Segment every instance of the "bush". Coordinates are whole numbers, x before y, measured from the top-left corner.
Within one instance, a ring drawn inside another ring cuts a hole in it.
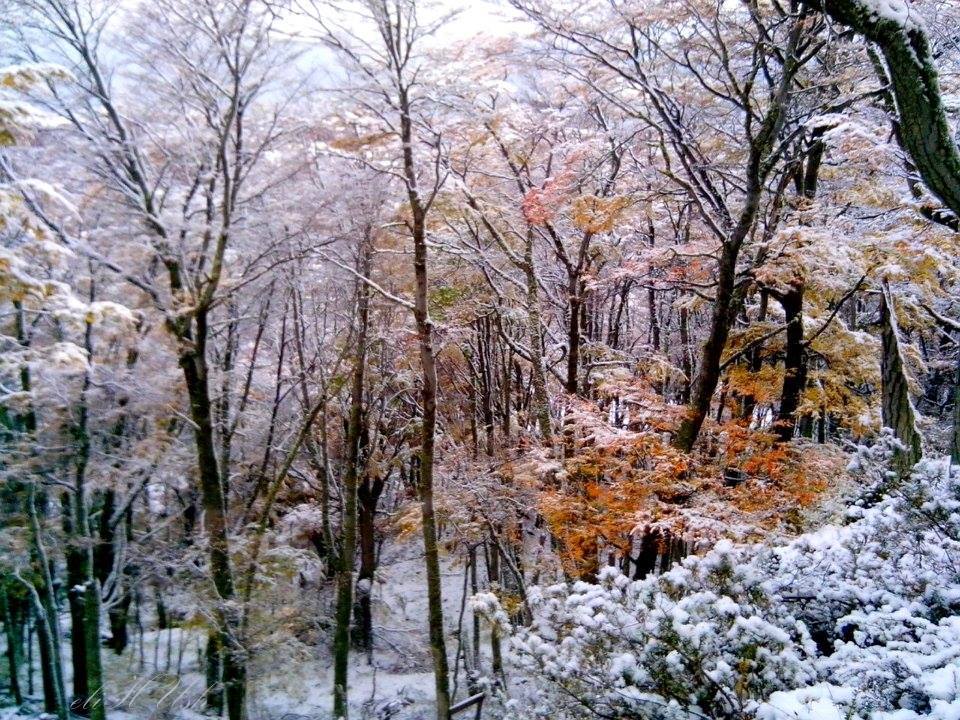
[[[827,720],[840,719],[900,720],[960,717],[960,472],[944,460],[922,460],[908,480],[893,488],[887,471],[891,445],[883,443],[857,457],[860,470],[878,501],[856,501],[841,524],[828,526],[780,546],[737,546],[725,540],[704,557],[691,557],[665,575],[633,582],[613,568],[604,569],[597,584],[558,585],[529,591],[535,622],[514,632],[509,643],[516,698],[507,705],[514,717],[582,718],[591,714],[609,718],[735,718]],[[477,610],[503,619],[491,597],[477,603]]]

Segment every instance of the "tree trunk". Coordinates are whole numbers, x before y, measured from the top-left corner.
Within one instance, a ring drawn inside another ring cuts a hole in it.
[[[61,638],[58,609],[56,604],[51,566],[42,537],[38,506],[45,506],[45,502],[38,499],[35,485],[31,484],[27,499],[27,508],[31,529],[31,551],[33,568],[41,583],[39,591],[33,584],[22,581],[30,594],[35,611],[41,652],[41,660],[44,688],[45,710],[57,714],[60,720],[67,720],[69,710],[64,683],[61,653]]]
[[[533,388],[533,404],[538,426],[543,442],[549,446],[552,442],[552,428],[549,397],[547,393],[546,376],[544,366],[544,352],[541,328],[541,318],[539,302],[539,290],[533,253],[533,232],[528,228],[524,252],[524,269],[527,297],[526,296],[529,346],[531,357],[531,380]]]
[[[679,397],[680,402],[685,404],[690,402],[692,389],[693,375],[693,370],[690,349],[688,309],[685,307],[680,307],[679,314],[680,351],[681,353],[680,366],[684,376]]]
[[[65,516],[73,511],[72,540],[75,545],[70,552],[73,557],[75,578],[70,579],[71,613],[74,624],[72,642],[75,653],[78,646],[82,654],[82,659],[74,655],[74,678],[75,696],[72,709],[95,720],[106,720],[100,640],[101,588],[95,573],[95,543],[89,520],[87,501],[86,473],[91,451],[88,423],[89,411],[87,400],[92,381],[89,370],[85,373],[78,405],[77,417],[73,429],[76,444],[74,456],[74,488],[66,508]],[[92,324],[88,322],[85,331],[85,348],[89,356],[93,357]],[[90,300],[94,299],[93,283],[91,281]],[[78,681],[77,674],[83,675],[82,681]]]
[[[702,349],[699,372],[693,385],[692,396],[685,415],[673,440],[673,446],[685,452],[691,451],[710,408],[713,396],[720,378],[720,360],[728,338],[735,301],[734,294],[736,265],[742,241],[752,224],[756,209],[751,213],[744,212],[738,234],[740,242],[728,241],[723,244],[721,255],[709,336]],[[754,202],[759,203],[759,191]]]
[[[34,613],[34,623],[36,630],[43,702],[45,712],[60,715],[59,706],[58,683],[54,657],[52,649],[56,645],[51,642],[49,624],[41,608]],[[64,702],[66,701],[64,688]],[[30,667],[32,672],[32,663]]]
[[[207,711],[218,717],[222,715],[224,704],[224,696],[222,682],[222,658],[221,633],[215,629],[208,632],[206,648],[204,654],[204,658],[206,697],[206,703]]]
[[[358,646],[368,651],[372,651],[372,600],[373,582],[377,566],[376,557],[376,511],[385,482],[383,478],[372,479],[366,472],[358,489],[359,515],[360,565],[357,581]]]
[[[501,587],[500,559],[498,545],[494,542],[488,543],[486,556],[488,580],[491,591],[498,595]],[[498,628],[494,625],[491,629],[491,666],[494,677],[503,678],[503,664],[501,643]]]
[[[747,393],[742,398],[740,417],[749,427],[751,423],[756,405],[756,399],[752,393]],[[762,343],[749,351],[747,355],[747,371],[754,374],[760,371],[762,362]],[[761,288],[759,305],[756,322],[760,323],[765,322],[768,310],[769,294],[767,290]]]
[[[919,461],[922,455],[921,437],[916,427],[916,417],[909,393],[909,387],[900,346],[900,340],[895,308],[888,284],[884,280],[882,287],[880,311],[882,344],[883,350],[881,367],[882,373],[882,421],[884,426],[892,429],[896,438],[904,445],[904,449],[896,452],[894,462],[896,471],[902,476],[908,474],[913,466]]]
[[[78,545],[73,521],[75,513],[68,492],[61,495],[63,528],[68,540],[64,548],[66,572],[67,594],[71,625],[70,641],[73,682],[73,697],[70,704],[71,711],[81,715],[87,715],[88,694],[85,638],[84,587],[82,550]]]
[[[414,309],[422,373],[422,430],[418,487],[421,505],[427,586],[429,638],[434,669],[435,684],[436,714],[438,720],[448,720],[450,703],[448,662],[445,645],[440,567],[434,501],[434,452],[436,421],[437,375],[433,346],[433,325],[429,315],[426,228],[426,211],[419,194],[413,151],[413,132],[410,103],[406,87],[401,87],[399,92],[400,138],[402,145],[404,173],[412,218],[411,231],[414,248],[415,298]]]
[[[492,336],[489,317],[483,317],[476,320],[477,346],[477,369],[479,385],[481,414],[484,428],[485,452],[488,456],[494,455],[494,414],[493,410],[494,380],[495,375],[494,366],[494,353],[492,345]],[[504,412],[509,412],[508,407]]]
[[[337,580],[337,599],[333,648],[334,656],[334,694],[333,717],[348,718],[348,665],[350,645],[350,623],[353,607],[353,573],[357,531],[357,510],[358,476],[360,469],[364,418],[363,401],[369,309],[369,285],[359,278],[356,284],[357,306],[357,331],[346,442],[347,452],[343,483],[343,514],[341,530],[341,549]],[[359,272],[364,278],[370,276],[372,251],[369,235],[371,231],[367,228],[360,250]]]
[[[650,339],[651,345],[654,351],[660,352],[661,348],[661,332],[657,309],[655,290],[649,287],[647,294],[648,311],[649,317]]]
[[[960,465],[960,353],[958,353],[957,364],[954,380],[953,395],[953,430],[952,434],[950,455],[952,464]]]
[[[179,338],[185,349],[180,355],[179,362],[183,372],[190,402],[190,412],[193,423],[201,496],[208,539],[211,575],[218,598],[216,613],[222,651],[222,681],[229,720],[243,720],[244,713],[246,673],[245,656],[239,632],[239,613],[232,603],[235,594],[229,544],[225,501],[213,433],[212,410],[209,392],[206,352],[207,328],[207,309],[198,308],[195,315],[196,331],[194,335]]]
[[[577,275],[570,275],[568,287],[569,307],[567,371],[566,375],[565,388],[568,393],[574,395],[578,392],[580,344],[581,340],[581,333],[582,285]]]
[[[4,623],[8,666],[10,696],[19,707],[23,702],[23,696],[21,691],[19,679],[20,669],[20,651],[22,643],[22,625],[14,603],[10,599],[6,586],[6,578],[2,577],[0,581],[0,619]]]
[[[800,398],[806,384],[806,362],[804,346],[804,332],[802,311],[804,287],[802,278],[796,278],[784,293],[778,294],[777,298],[785,311],[786,337],[785,370],[779,410],[774,430],[781,442],[788,442],[793,438],[796,421],[796,413],[800,403]]]

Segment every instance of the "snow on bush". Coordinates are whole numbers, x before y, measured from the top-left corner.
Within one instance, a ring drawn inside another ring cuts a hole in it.
[[[843,524],[828,526],[781,546],[737,546],[724,540],[704,557],[691,557],[666,574],[633,582],[613,568],[605,569],[596,585],[580,582],[529,591],[535,622],[511,636],[510,647],[519,696],[507,705],[513,717],[583,718],[594,715],[610,718],[756,718],[760,720],[909,720],[919,717],[960,719],[960,470],[944,460],[922,460],[908,480],[896,483],[885,470],[891,454],[891,443],[882,443],[857,458],[874,500],[855,503]],[[495,599],[485,598],[475,607],[486,614],[497,613]]]

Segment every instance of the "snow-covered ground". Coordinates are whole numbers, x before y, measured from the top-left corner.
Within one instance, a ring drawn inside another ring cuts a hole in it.
[[[354,651],[350,657],[350,717],[412,720],[432,715],[434,684],[426,628],[427,607],[422,552],[417,538],[393,542],[387,547],[374,589],[374,651],[370,656]],[[194,720],[204,710],[202,652],[206,637],[200,628],[145,631],[142,646],[135,640],[122,657],[104,650],[109,718],[114,720],[147,719]],[[333,673],[329,643],[325,637],[320,644],[298,647],[295,658],[275,656],[257,659],[250,672],[248,707],[250,720],[308,719],[325,720],[331,717]],[[441,555],[444,608],[451,668],[457,647],[457,628],[463,601],[463,565]],[[39,671],[35,674],[35,693],[26,704],[20,716],[38,714],[41,704]],[[17,707],[3,708],[0,720],[10,720],[17,716]],[[463,613],[463,629],[469,632],[471,617],[468,602]],[[460,668],[458,700],[465,696],[464,672]],[[310,584],[301,592],[318,594],[318,586]],[[69,662],[66,656],[64,662],[69,684]],[[70,627],[66,616],[62,627]]]

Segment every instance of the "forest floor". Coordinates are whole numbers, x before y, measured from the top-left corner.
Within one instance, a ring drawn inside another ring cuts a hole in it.
[[[427,609],[422,552],[416,537],[386,546],[374,591],[374,652],[369,656],[355,652],[351,654],[350,675],[351,718],[366,720],[414,720],[432,715],[434,689],[426,626]],[[144,632],[142,650],[136,642],[120,657],[105,650],[108,716],[112,720],[197,720],[204,716],[202,647],[206,637],[202,630],[171,629]],[[298,644],[293,652],[266,653],[251,670],[248,711],[251,720],[328,720],[331,716],[333,673],[329,642],[312,645]],[[449,655],[452,659],[457,648],[457,628],[463,601],[463,565],[442,556],[443,597]],[[0,709],[0,720],[13,720],[41,716],[42,700],[38,668],[35,672],[34,692],[20,708],[10,704]],[[465,696],[464,673],[460,668],[458,700]],[[471,627],[469,603],[463,613],[463,628]],[[311,584],[303,592],[317,592],[316,586]],[[69,617],[64,615],[63,628],[69,628]]]

